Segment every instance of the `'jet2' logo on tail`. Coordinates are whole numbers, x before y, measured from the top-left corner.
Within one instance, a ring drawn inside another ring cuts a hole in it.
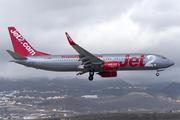
[[[25,47],[28,52],[32,55],[36,54],[36,52],[32,49],[30,45],[27,44],[29,43],[24,42],[23,44],[24,39],[23,36],[18,33],[16,29],[15,31],[11,30],[10,32],[13,33],[13,34],[16,38],[23,46],[24,47]]]
[[[11,30],[11,34],[12,32],[13,34],[16,38],[16,40],[17,38],[19,42],[24,41],[24,39],[21,34],[20,36],[17,31],[15,31]]]

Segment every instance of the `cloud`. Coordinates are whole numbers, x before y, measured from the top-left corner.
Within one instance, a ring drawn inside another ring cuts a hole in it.
[[[158,32],[159,31],[163,31],[172,27],[176,27],[180,25],[180,24],[179,20],[180,16],[179,12],[177,12],[179,8],[180,1],[176,0],[171,1],[165,0],[146,0],[137,5],[131,17],[132,20],[140,25],[140,26],[145,29],[148,28],[154,29],[153,30]]]
[[[24,1],[20,0],[13,1],[8,0],[4,1],[0,1],[0,30],[1,34],[0,49],[0,63],[1,67],[0,72],[0,76],[7,77],[24,77],[33,76],[35,77],[44,76],[52,78],[61,76],[62,77],[75,77],[75,73],[66,73],[45,71],[26,68],[17,64],[7,62],[12,59],[5,50],[8,49],[13,50],[7,28],[9,26],[15,26],[18,30],[28,41],[35,49],[52,54],[77,54],[76,52],[68,43],[64,33],[66,30],[70,35],[74,41],[87,50],[92,53],[153,53],[163,55],[175,62],[175,66],[166,70],[160,78],[155,77],[156,71],[122,72],[118,72],[118,77],[121,77],[130,81],[142,82],[142,79],[149,75],[148,80],[152,79],[159,80],[164,80],[164,76],[168,77],[168,75],[174,80],[178,80],[179,76],[177,72],[180,68],[179,56],[178,55],[180,40],[180,24],[179,20],[180,14],[178,11],[180,6],[178,0],[169,1],[165,0],[128,0],[124,1],[114,0],[110,1],[106,0],[88,0],[84,1],[80,0],[73,1],[69,0],[64,1],[54,0],[40,0],[36,1],[28,0]],[[89,75],[84,75],[80,77],[86,77]]]

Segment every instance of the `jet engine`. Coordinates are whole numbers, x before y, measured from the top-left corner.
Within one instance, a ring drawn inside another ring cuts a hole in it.
[[[98,74],[102,77],[117,77],[117,71],[110,71],[106,72],[99,72]]]
[[[110,61],[108,62],[104,62],[102,66],[103,68],[103,70],[118,70],[119,68],[119,63],[116,61]]]

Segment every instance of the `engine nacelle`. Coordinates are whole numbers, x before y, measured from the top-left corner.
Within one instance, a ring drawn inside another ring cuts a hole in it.
[[[117,71],[111,71],[107,72],[101,72],[98,74],[102,77],[117,77]]]
[[[119,68],[119,63],[116,61],[110,61],[108,62],[104,62],[102,68],[103,66],[103,70],[118,70]]]

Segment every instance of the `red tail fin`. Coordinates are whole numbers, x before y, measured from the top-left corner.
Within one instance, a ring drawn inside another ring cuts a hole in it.
[[[20,33],[13,27],[8,27],[9,32],[13,46],[15,53],[19,54],[23,56],[34,56],[47,55],[51,55],[49,54],[37,51],[32,47]]]

